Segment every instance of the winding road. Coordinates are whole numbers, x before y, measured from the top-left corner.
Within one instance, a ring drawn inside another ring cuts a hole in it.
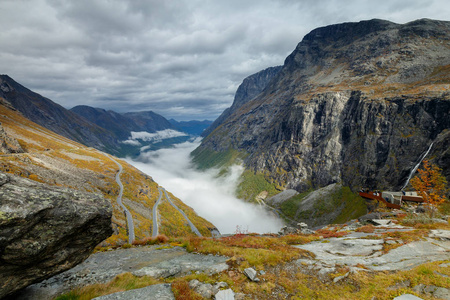
[[[157,212],[157,208],[160,202],[162,197],[162,193],[161,188],[158,188],[159,193],[159,197],[158,199],[153,207],[152,212],[153,224],[152,233],[152,237],[156,237],[159,233],[158,227]]]
[[[123,170],[123,168],[121,164],[115,160],[110,156],[105,154],[107,156],[118,165],[119,169],[119,170],[116,174],[116,178],[115,176],[116,181],[120,188],[119,194],[117,198],[117,202],[122,208],[126,216],[127,221],[128,235],[128,243],[132,243],[135,239],[134,225],[133,222],[132,215],[122,202],[123,190],[123,185],[120,179],[120,176]]]
[[[161,200],[162,196],[162,192],[164,192],[166,198],[169,202],[175,209],[181,213],[188,223],[191,229],[197,236],[201,237],[202,235],[196,227],[190,220],[184,212],[180,209],[173,203],[171,198],[168,196],[167,192],[164,188],[160,187],[158,187],[159,193],[159,197],[152,210],[153,218],[153,224],[152,237],[156,237],[159,233],[157,219],[157,207],[159,204]]]

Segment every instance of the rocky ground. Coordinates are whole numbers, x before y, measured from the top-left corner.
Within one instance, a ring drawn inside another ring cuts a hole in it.
[[[141,247],[103,252],[95,253],[81,264],[72,269],[40,283],[28,287],[22,294],[17,296],[17,299],[40,299],[44,300],[75,288],[84,286],[95,283],[104,283],[112,280],[115,276],[126,272],[130,272],[137,276],[143,276],[147,275],[157,278],[164,278],[189,274],[192,272],[202,272],[208,274],[214,274],[228,269],[228,265],[225,263],[228,258],[223,256],[205,255],[187,253],[185,249],[181,247],[167,245],[165,246],[157,246]]]
[[[423,299],[450,299],[450,232],[449,228],[425,230],[399,225],[394,219],[371,219],[369,225],[364,225],[356,220],[345,225],[330,226],[320,231],[324,236],[302,245],[293,245],[292,247],[303,249],[314,254],[309,258],[303,257],[284,264],[279,264],[263,269],[255,267],[236,269],[236,257],[230,258],[225,256],[188,253],[185,248],[171,244],[139,247],[100,252],[93,255],[83,263],[72,269],[45,281],[28,287],[17,299],[46,299],[78,287],[110,281],[118,274],[129,272],[137,277],[148,276],[159,279],[158,284],[99,297],[104,300],[117,299],[141,299],[146,296],[152,299],[176,299],[171,286],[174,278],[186,278],[190,289],[207,299],[278,299],[290,298],[294,295],[282,282],[283,278],[309,276],[330,290],[354,285],[354,276],[373,276],[370,274],[392,274],[409,270],[434,261],[435,267],[428,276],[442,281],[441,285],[430,284],[427,280],[414,279],[396,280],[394,284],[385,287],[389,291],[395,291],[395,295],[415,294]],[[235,273],[241,273],[245,279],[232,287],[219,278],[237,278]],[[258,292],[251,293],[252,289],[268,289],[263,296]],[[303,227],[295,233],[310,232]],[[378,298],[374,293],[372,299],[385,299],[382,295]],[[435,221],[447,226],[441,218]],[[201,280],[191,279],[193,274]],[[303,298],[312,297],[304,294]],[[284,230],[289,233],[289,228]]]

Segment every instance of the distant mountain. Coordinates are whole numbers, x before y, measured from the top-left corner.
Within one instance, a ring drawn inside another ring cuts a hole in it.
[[[116,138],[120,140],[126,140],[130,135],[130,131],[141,131],[134,121],[120,114],[110,110],[106,111],[105,109],[99,108],[89,107],[91,106],[79,105],[81,106],[76,106],[69,110],[81,116],[87,120],[97,125],[114,133]]]
[[[116,153],[116,149],[120,146],[113,134],[107,130],[96,125],[79,116],[79,115],[66,109],[60,105],[26,88],[15,81],[10,77],[6,75],[0,75],[0,97],[4,99],[13,107],[24,115],[28,119],[38,124],[63,136],[86,145],[112,153]]]
[[[210,126],[213,122],[209,120],[197,121],[199,120],[183,121],[177,121],[173,119],[170,119],[169,122],[177,129],[181,131],[191,135],[198,136],[202,135],[202,132]]]
[[[281,70],[282,66],[278,66],[274,67],[270,67],[264,70],[258,72],[245,78],[236,91],[233,103],[231,107],[226,109],[208,128],[203,131],[201,135],[204,137],[206,137],[218,127],[232,114],[240,107],[250,101],[259,94],[261,93],[266,86],[278,73]]]
[[[189,134],[171,124],[167,119],[162,116],[151,111],[120,113],[109,110],[82,105],[72,108],[71,110],[91,122],[111,132],[115,137],[120,145],[119,148],[119,154],[123,156],[137,156],[143,151],[150,151],[170,147],[171,145],[184,142],[190,138]],[[176,131],[179,130],[184,132]]]
[[[177,132],[175,126],[162,116],[151,111],[133,112],[122,114],[109,110],[81,105],[68,110],[53,101],[38,94],[21,85],[6,75],[0,75],[0,105],[17,110],[30,120],[65,137],[83,144],[118,156],[138,156],[142,149],[153,150],[168,147],[174,144],[183,142],[189,139],[189,134]],[[154,134],[150,139],[147,133]]]
[[[132,112],[124,113],[123,116],[130,119],[141,128],[141,131],[154,132],[163,130],[168,129],[175,129],[172,125],[167,119],[162,116],[151,111],[143,111],[141,112]]]
[[[174,129],[173,125],[166,119],[162,116],[151,111],[139,112],[134,112],[122,114],[109,110],[82,105],[71,108],[71,111],[75,112],[89,121],[96,124],[101,127],[113,132],[119,140],[126,140],[131,136],[130,132],[141,132],[143,131],[151,133],[168,129]]]

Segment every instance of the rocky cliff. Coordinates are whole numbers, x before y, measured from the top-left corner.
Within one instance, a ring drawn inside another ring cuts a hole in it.
[[[112,235],[111,223],[112,209],[109,201],[98,195],[90,193],[84,193],[66,188],[54,187],[19,177],[0,173],[0,298],[12,293],[33,283],[43,280],[61,272],[67,270],[85,260],[97,244]]]
[[[266,86],[278,73],[281,70],[282,66],[278,66],[276,67],[271,67],[264,70],[258,72],[245,78],[236,91],[233,103],[231,107],[226,109],[208,128],[204,130],[201,136],[206,137],[211,133],[218,127],[231,115],[241,107],[241,106],[250,101],[259,94],[261,93]]]
[[[291,188],[301,192],[339,182],[355,189],[361,187],[399,189],[405,182],[410,171],[433,142],[429,157],[440,166],[449,178],[449,157],[450,121],[449,117],[450,107],[450,22],[423,19],[405,24],[398,24],[381,20],[374,20],[333,25],[316,29],[305,36],[285,62],[281,70],[260,94],[229,115],[215,131],[205,138],[201,145],[193,154],[197,161],[204,158],[219,161],[225,157],[241,157],[246,168],[256,174],[263,174],[267,181],[276,185],[278,189]]]

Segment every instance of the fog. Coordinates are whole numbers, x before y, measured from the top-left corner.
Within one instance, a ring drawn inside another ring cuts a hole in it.
[[[142,153],[136,160],[127,159],[128,162],[150,176],[158,183],[190,206],[201,216],[214,224],[222,234],[236,232],[237,226],[243,231],[260,233],[277,232],[284,225],[278,218],[258,205],[251,204],[238,199],[234,195],[243,167],[236,165],[231,167],[226,176],[218,177],[218,170],[199,171],[193,168],[189,154],[200,144],[200,140],[178,144],[174,148]]]

